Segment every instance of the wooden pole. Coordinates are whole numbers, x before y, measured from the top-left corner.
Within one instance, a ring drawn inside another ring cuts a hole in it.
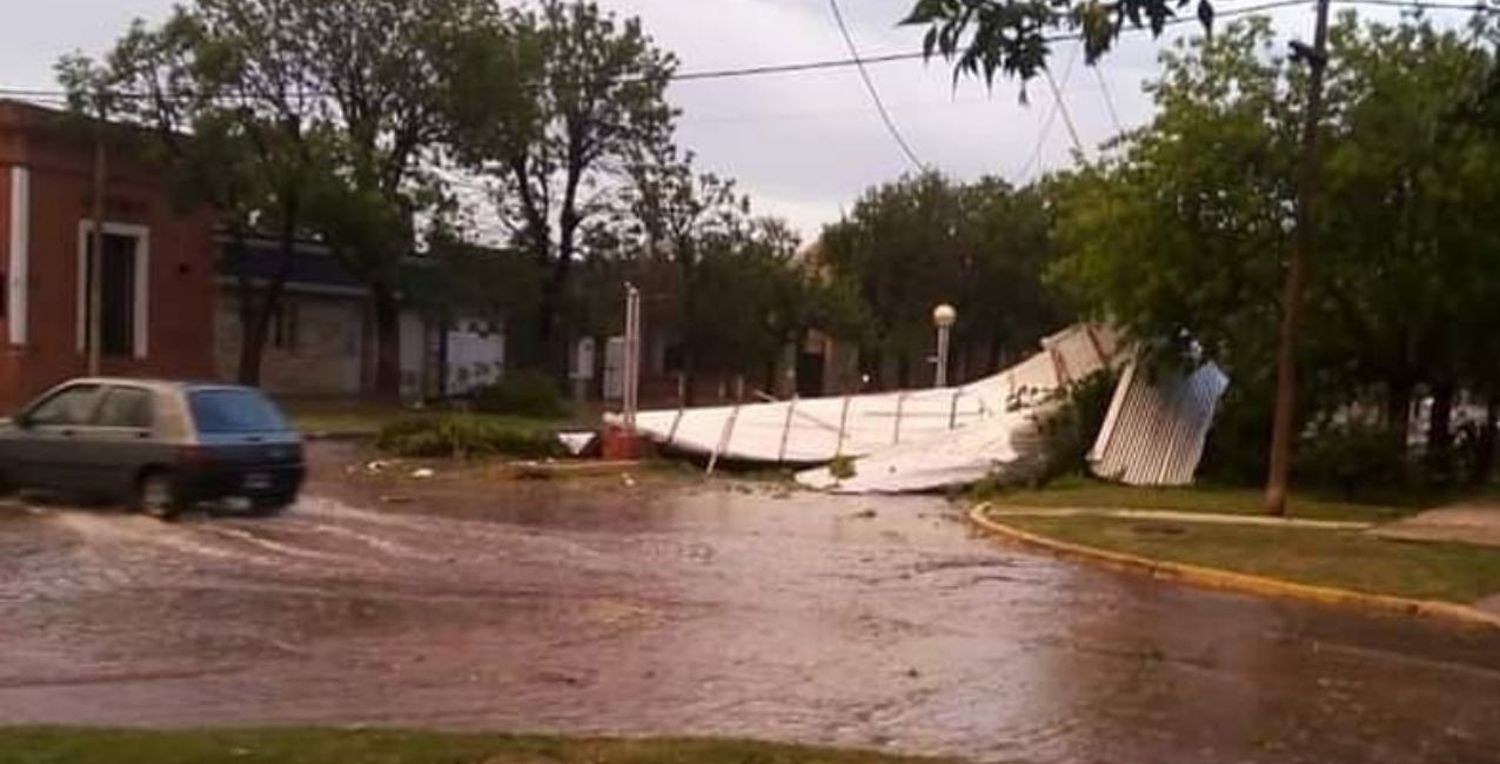
[[[87,302],[86,325],[87,373],[91,376],[101,375],[102,341],[102,325],[104,221],[107,177],[107,156],[104,132],[105,128],[104,110],[100,107],[95,128],[95,149],[93,173],[91,243],[86,263]]]
[[[1267,513],[1276,516],[1285,516],[1293,445],[1295,438],[1296,354],[1306,283],[1306,260],[1316,245],[1316,207],[1321,175],[1320,132],[1323,108],[1324,75],[1327,67],[1328,20],[1330,0],[1318,0],[1314,42],[1311,51],[1299,50],[1297,55],[1309,65],[1308,95],[1302,130],[1302,147],[1296,208],[1296,231],[1285,280],[1279,338],[1277,384],[1265,501]]]

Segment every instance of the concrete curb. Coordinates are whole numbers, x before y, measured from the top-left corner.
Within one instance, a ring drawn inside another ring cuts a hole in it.
[[[990,533],[1016,542],[1050,551],[1059,556],[1102,564],[1113,568],[1147,574],[1155,578],[1268,597],[1283,597],[1334,605],[1359,607],[1373,610],[1449,620],[1473,627],[1500,629],[1500,616],[1461,604],[1363,593],[1339,588],[1304,584],[1224,570],[1149,558],[1056,540],[1008,526],[990,517],[986,512],[992,507],[987,502],[972,506],[967,516],[973,524]]]

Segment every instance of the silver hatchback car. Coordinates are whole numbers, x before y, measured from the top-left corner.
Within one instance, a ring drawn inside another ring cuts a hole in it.
[[[275,512],[295,501],[305,475],[302,441],[271,400],[254,388],[230,385],[113,378],[85,378],[69,381],[46,392],[11,419],[0,421],[0,484],[7,488],[30,488],[124,500],[140,510],[165,519],[198,503],[241,498],[259,513]]]

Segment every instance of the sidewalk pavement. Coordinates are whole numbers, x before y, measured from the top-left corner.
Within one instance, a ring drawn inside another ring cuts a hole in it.
[[[1500,615],[1500,593],[1496,594],[1477,601],[1474,605],[1477,609],[1498,615]]]
[[[1490,505],[1458,505],[1426,511],[1401,521],[1382,526],[1371,531],[1374,535],[1395,540],[1424,541],[1452,541],[1479,545],[1500,547],[1500,506]],[[1491,608],[1500,609],[1500,602],[1491,602]]]

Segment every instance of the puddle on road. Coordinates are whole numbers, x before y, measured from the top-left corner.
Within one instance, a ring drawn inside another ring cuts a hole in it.
[[[350,723],[622,733],[727,734],[1018,760],[1347,761],[1476,761],[1500,748],[1500,705],[1473,700],[1500,696],[1500,639],[1413,621],[1376,618],[1203,591],[1092,570],[1025,553],[970,534],[955,509],[933,498],[874,499],[797,493],[788,498],[697,483],[653,491],[580,491],[562,484],[528,488],[522,498],[448,486],[403,505],[364,504],[350,487],[319,485],[286,515],[265,519],[192,518],[171,525],[129,515],[58,508],[9,516],[0,526],[0,722],[144,724]]]

